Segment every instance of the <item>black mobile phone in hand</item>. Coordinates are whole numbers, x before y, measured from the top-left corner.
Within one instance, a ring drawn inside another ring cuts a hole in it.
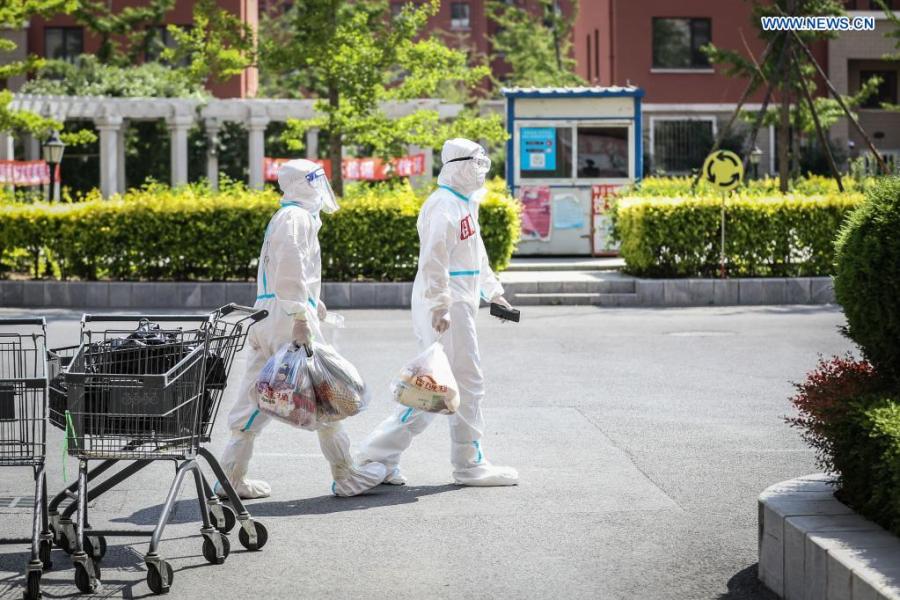
[[[516,309],[509,309],[497,303],[490,303],[490,314],[505,321],[520,322],[520,311]]]

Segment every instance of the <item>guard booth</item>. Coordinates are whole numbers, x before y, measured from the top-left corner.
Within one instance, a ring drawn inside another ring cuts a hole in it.
[[[579,88],[513,88],[501,90],[506,99],[508,140],[507,145],[506,178],[514,195],[523,203],[522,235],[517,255],[616,255],[617,249],[610,238],[609,198],[619,188],[639,180],[643,170],[641,116],[641,101],[644,91],[635,87],[583,87]]]

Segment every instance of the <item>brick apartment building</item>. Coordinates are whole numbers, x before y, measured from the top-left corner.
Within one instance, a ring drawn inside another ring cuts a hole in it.
[[[70,60],[81,54],[90,54],[96,52],[100,44],[100,40],[75,22],[70,15],[59,15],[48,18],[35,17],[23,30],[0,31],[0,35],[17,43],[17,55],[21,57],[30,54],[51,58]],[[238,98],[255,96],[257,88],[257,74],[254,67],[226,82],[212,85],[210,89],[215,96],[223,98]],[[165,15],[164,23],[160,28],[160,39],[167,44],[171,43],[166,26],[171,25],[188,26],[192,25],[192,13],[195,2],[191,1],[177,1],[174,8]],[[255,28],[258,21],[258,11],[257,0],[217,0],[218,6],[238,16],[245,22]],[[134,6],[147,5],[145,0],[107,0],[113,10]],[[7,82],[10,89],[15,90],[22,84],[21,77]]]

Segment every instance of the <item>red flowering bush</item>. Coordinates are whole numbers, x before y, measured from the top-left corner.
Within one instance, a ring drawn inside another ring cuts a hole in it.
[[[821,468],[832,473],[838,472],[834,464],[835,445],[839,444],[853,409],[853,401],[878,389],[878,379],[871,364],[863,360],[856,360],[849,354],[842,357],[833,357],[829,359],[820,359],[816,369],[809,373],[803,383],[795,384],[797,394],[790,399],[799,412],[799,416],[787,419],[791,426],[800,429],[802,438],[816,451],[817,462]]]
[[[900,534],[900,401],[885,378],[880,377],[869,362],[847,356],[821,360],[804,382],[796,385],[797,393],[790,399],[800,414],[787,420],[792,426],[799,429],[804,440],[815,450],[818,466],[838,477],[840,499],[865,516]]]

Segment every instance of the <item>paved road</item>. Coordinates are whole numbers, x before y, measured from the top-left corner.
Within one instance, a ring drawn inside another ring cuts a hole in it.
[[[716,599],[770,598],[755,581],[758,492],[775,482],[814,471],[813,455],[781,420],[789,410],[790,383],[814,365],[818,354],[844,353],[850,344],[837,333],[843,316],[833,307],[782,307],[645,310],[537,307],[527,310],[520,325],[502,325],[481,312],[482,349],[488,384],[486,452],[493,461],[519,467],[522,485],[504,489],[464,489],[450,485],[448,429],[440,420],[414,444],[403,465],[411,484],[404,488],[382,486],[368,497],[340,500],[329,495],[330,477],[313,435],[273,423],[259,445],[254,471],[273,483],[273,498],[253,502],[250,510],[270,527],[271,540],[262,553],[246,553],[238,544],[225,566],[207,566],[200,552],[195,504],[185,492],[161,550],[176,568],[172,598],[350,598],[373,599],[467,598]],[[339,343],[376,390],[385,391],[391,374],[416,351],[405,311],[350,311]],[[93,510],[95,523],[105,519],[117,526],[154,523],[173,467],[161,463],[99,500]],[[147,543],[138,539],[116,540],[103,565],[104,596],[129,598],[148,596],[142,557]],[[25,555],[18,546],[0,548],[0,598],[16,598]],[[66,597],[74,592],[69,558],[55,550],[56,569],[45,576],[47,597]],[[351,434],[357,441],[394,408],[382,392],[369,411],[347,422]],[[0,497],[26,496],[31,485],[26,471],[0,470]],[[73,342],[78,328],[72,313],[51,313],[53,342]],[[23,508],[0,508],[0,536],[25,530],[29,516]],[[51,489],[61,486],[61,435],[55,430],[50,441]],[[225,437],[221,421],[214,446],[218,452]]]

